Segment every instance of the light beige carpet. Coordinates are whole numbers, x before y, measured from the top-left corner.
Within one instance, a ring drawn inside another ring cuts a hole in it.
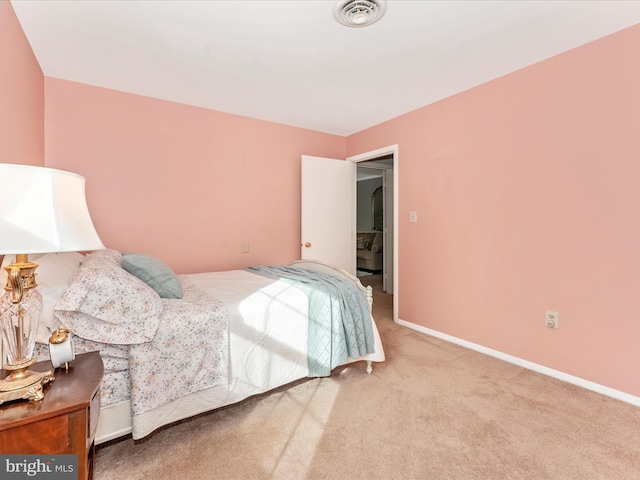
[[[391,319],[391,297],[376,292],[374,312],[387,354],[387,362],[374,365],[374,374],[366,375],[364,362],[336,370],[330,378],[312,379],[166,428],[137,444],[129,439],[97,449],[95,480],[150,479],[154,480],[177,479],[498,479],[640,479],[640,409],[431,337],[394,324]]]

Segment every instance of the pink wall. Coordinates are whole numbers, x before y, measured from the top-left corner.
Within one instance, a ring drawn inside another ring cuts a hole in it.
[[[399,144],[399,318],[640,397],[640,185],[640,26],[636,26],[348,137],[347,156],[392,144]],[[544,327],[545,309],[559,311],[559,330]],[[410,210],[417,210],[419,223],[408,223]]]
[[[35,165],[44,165],[44,126],[43,122],[44,100],[44,77],[9,1],[0,0],[0,163],[13,163]]]
[[[191,272],[240,268],[250,265],[287,263],[300,257],[300,158],[302,154],[345,158],[345,139],[341,137],[51,78],[45,78],[46,166],[74,171],[86,176],[88,203],[98,231],[105,245],[120,250],[143,252],[162,258],[178,272]],[[241,253],[241,243],[250,241],[250,253]]]

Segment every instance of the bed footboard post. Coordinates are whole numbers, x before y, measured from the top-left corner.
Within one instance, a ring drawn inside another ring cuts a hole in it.
[[[373,369],[372,368],[372,361],[370,360],[368,360],[366,361],[367,365],[366,370],[367,374],[371,374]]]
[[[366,288],[366,295],[369,307],[370,312],[372,311],[373,297],[373,290],[371,286],[369,284]]]

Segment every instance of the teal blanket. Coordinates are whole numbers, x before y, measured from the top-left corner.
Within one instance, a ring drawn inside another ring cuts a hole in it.
[[[364,294],[353,282],[330,275],[296,267],[282,266],[247,267],[250,272],[271,278],[284,280],[293,284],[307,295],[309,302],[308,377],[329,376],[332,369],[347,362],[349,358],[357,358],[362,355],[374,352],[374,339],[368,302]]]

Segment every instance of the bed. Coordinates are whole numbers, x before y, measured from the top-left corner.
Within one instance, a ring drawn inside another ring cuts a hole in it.
[[[144,438],[163,426],[264,393],[306,377],[328,376],[337,366],[365,360],[367,373],[371,373],[373,362],[384,362],[384,352],[375,322],[371,314],[372,296],[370,287],[365,288],[357,278],[340,269],[315,261],[298,261],[286,266],[251,267],[242,270],[176,275],[160,261],[152,257],[104,249],[85,256],[75,252],[48,254],[30,260],[38,264],[38,281],[43,300],[43,310],[38,328],[36,354],[40,360],[48,358],[47,341],[51,332],[61,325],[71,331],[75,354],[98,350],[106,368],[101,390],[101,412],[95,443],[102,443],[130,434],[136,440]]]

